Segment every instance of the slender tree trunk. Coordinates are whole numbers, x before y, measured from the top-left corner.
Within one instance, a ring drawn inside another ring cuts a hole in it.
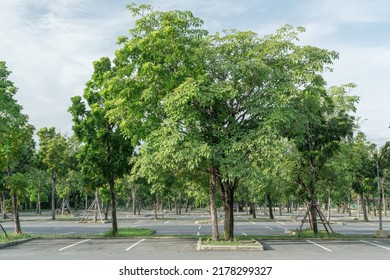
[[[384,186],[384,180],[385,179],[381,180],[381,190],[382,206],[382,211],[384,211],[384,215],[385,217],[387,216],[386,205],[385,195]]]
[[[256,213],[256,204],[253,202],[250,207],[251,207],[251,211],[250,211],[252,214],[252,216],[254,219],[257,218]]]
[[[52,212],[52,219],[55,220],[56,206],[56,178],[55,174],[52,174],[52,189],[51,196]]]
[[[327,221],[330,222],[331,214],[331,198],[329,194],[328,198],[328,202],[327,217]]]
[[[181,215],[182,213],[182,192],[180,192],[178,196],[178,214]]]
[[[158,218],[158,199],[156,196],[153,201],[154,217],[156,221]]]
[[[16,234],[20,234],[22,233],[21,228],[19,216],[18,207],[18,202],[17,191],[13,188],[16,188],[12,185],[11,186],[11,191],[12,195],[11,196],[12,208],[14,217],[15,231]],[[10,167],[8,165],[8,175],[11,180],[12,175],[12,171]],[[10,183],[12,184],[12,182]]]
[[[274,218],[272,204],[272,200],[270,194],[271,193],[266,193],[266,197],[269,213],[269,217],[272,221]]]
[[[99,193],[98,188],[96,188],[95,193],[95,200],[94,211],[93,222],[97,222],[97,218],[99,209],[98,205],[99,201]]]
[[[282,216],[283,216],[283,202],[281,201],[279,201],[279,215]]]
[[[85,206],[85,211],[87,211],[88,207],[88,191],[86,191],[85,194],[85,201],[84,208]]]
[[[118,231],[117,218],[116,202],[115,193],[115,181],[112,177],[109,181],[110,193],[111,212],[112,226],[112,231],[113,235],[116,235]]]
[[[351,207],[351,195],[349,189],[348,190],[347,196],[348,202],[347,206],[348,208],[348,214],[350,218],[352,216]]]
[[[12,194],[12,203],[14,218],[15,228],[15,232],[16,234],[20,234],[22,233],[21,228],[19,216],[18,207],[18,200],[17,196],[16,191]]]
[[[78,193],[75,193],[74,198],[74,209],[76,213],[79,209],[78,208],[79,201],[79,197]]]
[[[317,214],[317,207],[315,197],[315,192],[316,176],[316,172],[315,168],[312,167],[311,173],[310,188],[310,215],[311,227],[313,231],[314,234],[318,234]]]
[[[103,200],[102,203],[103,204],[102,207],[104,210],[104,219],[107,220],[108,220],[109,207],[109,203],[107,201],[105,204]]]
[[[186,201],[185,212],[188,212],[190,204],[189,199],[187,196]]]
[[[361,207],[361,203],[359,202],[361,202],[361,198],[360,194],[358,194],[357,199],[357,218],[360,218]]]
[[[218,220],[216,202],[216,188],[217,190],[216,183],[216,168],[211,168],[210,171],[210,209],[212,228],[212,240],[216,241],[219,240]]]
[[[134,183],[131,190],[132,196],[132,201],[133,205],[132,203],[133,214],[136,215],[136,209],[137,201],[137,197],[136,192],[137,194],[137,188],[135,184]]]
[[[36,214],[42,215],[41,214],[41,201],[40,196],[40,192],[38,189],[37,195],[36,210]]]
[[[364,221],[369,221],[368,217],[367,208],[366,200],[363,193],[360,193],[361,200],[362,204],[362,208],[363,212]]]
[[[6,208],[5,201],[6,201],[4,192],[3,191],[0,197],[0,201],[1,207],[0,205],[1,211],[1,215],[0,219],[7,219],[8,217],[6,213]]]

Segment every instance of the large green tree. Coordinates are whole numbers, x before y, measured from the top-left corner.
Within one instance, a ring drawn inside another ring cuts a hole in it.
[[[233,239],[233,197],[241,179],[251,174],[251,165],[248,157],[258,145],[262,145],[261,137],[267,126],[273,126],[271,119],[278,119],[282,114],[276,113],[298,92],[303,88],[309,88],[319,80],[326,67],[338,54],[310,46],[299,46],[294,43],[302,29],[286,26],[274,34],[261,38],[255,32],[241,32],[235,31],[207,36],[207,32],[201,28],[202,21],[186,11],[171,11],[165,12],[153,11],[150,6],[139,6],[128,6],[135,16],[139,16],[134,28],[130,30],[130,37],[121,37],[119,41],[123,47],[116,52],[114,62],[116,71],[113,77],[106,77],[111,88],[116,88],[115,106],[108,113],[111,119],[118,122],[127,136],[144,142],[142,153],[154,154],[155,158],[170,164],[170,168],[201,170],[208,173],[210,177],[210,194],[212,205],[215,200],[215,190],[219,189],[222,197],[225,213],[224,238]],[[213,225],[216,224],[216,212],[211,210]],[[213,239],[219,236],[213,233]]]
[[[20,173],[14,174],[15,170],[20,171],[31,155],[32,141],[32,137],[34,129],[28,122],[28,116],[22,113],[22,107],[13,96],[17,93],[17,89],[14,85],[8,78],[11,72],[7,68],[5,62],[0,61],[0,144],[0,172],[6,171],[6,186],[10,189],[15,225],[15,232],[19,234],[21,230],[18,209],[18,198],[20,194],[26,186],[24,176]]]
[[[113,108],[112,97],[117,95],[117,85],[113,85],[110,81],[116,74],[116,69],[112,68],[111,61],[107,58],[102,58],[94,63],[94,71],[90,80],[87,84],[83,94],[84,99],[80,96],[76,96],[72,98],[72,105],[69,110],[73,117],[73,130],[81,145],[79,156],[79,160],[84,167],[88,166],[94,170],[88,174],[96,173],[94,177],[105,181],[109,188],[111,206],[112,226],[112,231],[115,235],[118,230],[116,210],[115,185],[116,180],[122,177],[130,171],[130,160],[134,149],[129,140],[125,138],[120,127],[114,122],[107,117],[107,112]]]

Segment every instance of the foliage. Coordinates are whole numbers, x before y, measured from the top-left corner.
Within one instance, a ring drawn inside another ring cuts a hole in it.
[[[123,176],[130,171],[130,167],[129,160],[133,153],[133,147],[130,141],[124,138],[121,128],[116,124],[108,119],[107,113],[113,106],[111,102],[112,96],[116,94],[117,88],[110,83],[110,79],[114,76],[115,72],[111,65],[111,61],[107,58],[102,58],[94,63],[94,72],[84,91],[84,101],[81,96],[76,96],[72,98],[72,105],[69,110],[73,117],[73,130],[80,143],[82,143],[79,154],[79,159],[83,173],[88,175],[92,184],[98,183],[97,187],[103,186],[103,182],[109,186],[112,212],[112,229],[114,233],[117,232],[116,210],[115,199],[115,181]]]

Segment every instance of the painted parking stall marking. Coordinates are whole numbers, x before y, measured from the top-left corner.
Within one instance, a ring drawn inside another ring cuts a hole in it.
[[[314,245],[323,249],[327,251],[331,252],[333,251],[321,245],[309,240],[305,240],[308,242]]]
[[[146,240],[144,239],[143,239],[139,241],[127,248],[126,251],[130,251],[130,250],[144,241]]]
[[[383,249],[390,250],[390,248],[377,244],[370,242],[362,240],[359,241],[361,242],[375,246]]]
[[[58,249],[58,251],[62,251],[77,245],[91,240],[92,239],[85,239],[87,240],[80,241],[70,245],[62,248],[60,249]]]

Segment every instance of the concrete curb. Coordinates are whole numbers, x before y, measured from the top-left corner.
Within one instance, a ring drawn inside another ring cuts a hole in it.
[[[0,249],[12,246],[26,242],[36,239],[34,238],[24,238],[26,239],[22,239],[8,242],[4,243],[0,243]]]
[[[204,245],[202,244],[202,240],[203,239],[199,238],[197,244],[197,250],[214,251],[263,251],[264,249],[263,245],[259,242],[255,240],[253,240],[255,244],[255,245],[248,246],[242,245],[231,245],[233,246],[225,245]]]

